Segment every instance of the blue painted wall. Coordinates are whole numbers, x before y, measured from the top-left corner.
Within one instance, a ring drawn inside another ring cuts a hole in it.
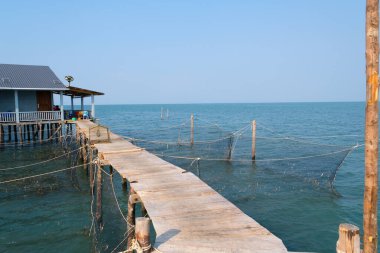
[[[25,111],[37,111],[37,102],[36,91],[19,91],[19,108],[20,112]],[[15,110],[14,91],[12,90],[0,90],[0,112],[16,111]]]

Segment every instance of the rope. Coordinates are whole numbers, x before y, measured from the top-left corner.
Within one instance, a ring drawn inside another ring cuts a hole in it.
[[[75,150],[68,152],[67,152],[63,154],[52,158],[47,160],[42,161],[35,163],[19,166],[15,167],[11,167],[0,169],[0,171],[4,171],[17,169],[22,168],[29,167],[42,164],[47,163],[49,162],[57,159],[82,149],[82,147]]]
[[[255,161],[258,162],[275,161],[296,160],[306,159],[318,157],[328,156],[334,154],[350,151],[351,151],[362,146],[364,146],[364,144],[360,144],[362,145],[356,145],[350,148],[328,153],[321,154],[309,156],[291,157],[280,158],[260,159],[251,160],[245,159],[234,160],[224,159],[203,158],[195,157],[177,156],[167,155],[155,153],[153,153],[154,155],[162,157],[167,157],[180,159],[195,160],[197,159],[201,160],[212,161],[220,161],[241,162],[251,162]]]
[[[87,164],[82,164],[75,166],[74,166],[67,168],[57,170],[45,173],[35,175],[31,176],[30,176],[19,178],[14,179],[0,182],[0,184],[4,184],[18,181],[33,178],[43,176],[60,172],[72,169],[86,165],[91,164],[89,163],[85,163]]]

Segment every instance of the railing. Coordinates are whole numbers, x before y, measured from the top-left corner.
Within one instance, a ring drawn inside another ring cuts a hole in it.
[[[56,121],[61,119],[61,112],[59,111],[34,111],[32,112],[19,112],[19,120],[20,122],[41,121]],[[14,112],[0,112],[0,122],[5,123],[3,122],[10,123],[16,122],[16,113]]]
[[[14,112],[0,112],[0,122],[16,122],[16,113]]]

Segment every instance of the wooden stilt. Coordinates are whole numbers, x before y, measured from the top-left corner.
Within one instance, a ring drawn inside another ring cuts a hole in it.
[[[141,203],[141,216],[143,217],[147,217],[148,215],[147,211],[143,203]]]
[[[29,143],[31,140],[31,134],[30,130],[31,132],[30,128],[30,124],[28,124],[27,127],[27,135]]]
[[[39,132],[39,140],[41,144],[42,142],[42,133],[43,135],[42,128],[42,124],[40,123],[38,124]]]
[[[12,132],[11,134],[12,130],[11,132],[12,129],[10,125],[8,125],[8,142],[11,142],[12,138]]]
[[[252,122],[252,160],[255,160],[256,156],[256,129],[256,122],[254,119]]]
[[[135,192],[132,187],[131,189],[130,187],[130,192],[128,201],[127,214],[127,221],[128,225],[127,229],[128,229],[127,243],[127,247],[128,249],[131,248],[134,235],[135,227],[134,229],[135,223],[135,207],[136,201],[135,196]]]
[[[122,187],[123,191],[127,191],[127,182],[126,178],[122,178]]]
[[[89,175],[90,189],[90,193],[93,194],[94,182],[94,178],[93,161],[93,154],[94,150],[91,148],[90,147],[89,154],[90,158],[89,171]]]
[[[17,127],[15,124],[13,130],[14,128],[14,136],[15,142],[18,142],[18,132]]]
[[[3,127],[0,123],[0,143],[1,145],[4,141],[3,138],[4,136],[3,131]]]
[[[349,224],[340,224],[339,229],[339,238],[336,245],[336,252],[339,253],[360,253],[360,241],[359,228],[353,225]]]
[[[23,126],[22,125],[18,125],[19,130],[20,142],[21,146],[23,143]]]
[[[98,224],[100,225],[102,222],[102,171],[100,166],[99,166],[97,171],[96,186],[96,194],[97,198],[96,205],[96,219]]]
[[[378,143],[379,139],[378,126],[378,106],[379,84],[379,0],[367,0],[366,13],[366,96],[365,139],[365,183],[363,213],[363,227],[364,231],[363,242],[365,253],[377,253],[378,241],[378,221],[377,223],[378,207]]]
[[[137,219],[136,217],[135,235],[136,239],[141,247],[142,253],[150,253],[152,248],[150,240],[150,227],[151,221],[149,218],[143,217],[138,217]]]

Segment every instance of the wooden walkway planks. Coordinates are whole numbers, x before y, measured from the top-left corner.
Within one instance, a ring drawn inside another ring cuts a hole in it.
[[[240,210],[193,174],[163,160],[136,146],[119,136],[110,132],[111,143],[101,143],[95,144],[100,156],[104,159],[124,178],[128,180],[133,188],[140,197],[153,223],[157,235],[154,247],[160,252],[168,253],[176,252],[239,252],[274,253],[288,252],[280,239],[276,237],[254,220]],[[89,134],[89,128],[96,125],[89,121],[77,121],[77,129],[87,135]]]

